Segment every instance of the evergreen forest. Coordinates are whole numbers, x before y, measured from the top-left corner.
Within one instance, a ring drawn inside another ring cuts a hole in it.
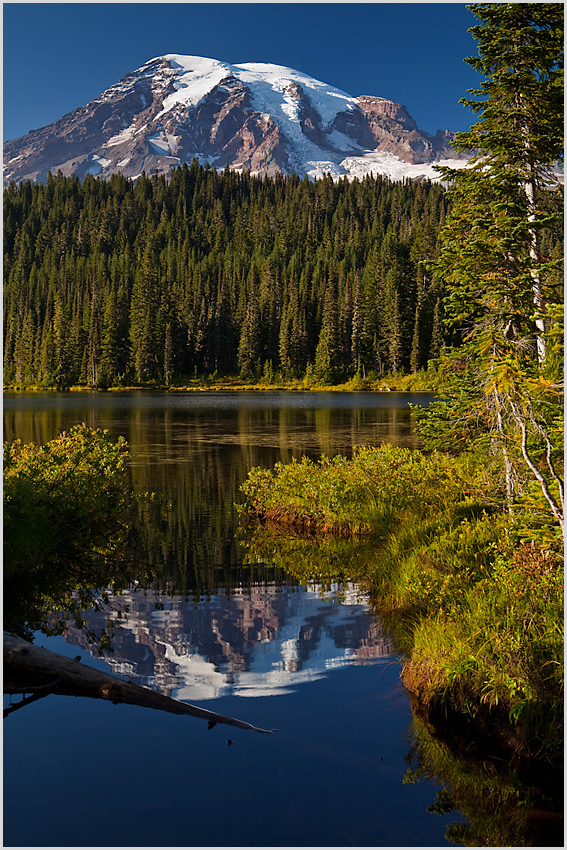
[[[448,211],[448,198],[441,184],[407,181],[394,183],[383,177],[334,182],[330,177],[314,182],[296,176],[265,178],[202,167],[194,161],[173,171],[170,178],[144,175],[135,183],[117,174],[107,181],[89,175],[83,180],[50,175],[46,183],[11,184],[4,192],[4,384],[69,387],[73,386],[166,385],[208,375],[239,375],[242,379],[286,380],[308,376],[324,385],[360,377],[415,372],[439,355],[443,342],[443,281],[430,270],[438,254],[438,237]],[[541,251],[550,256],[561,256],[561,229],[557,227],[541,234]]]
[[[427,263],[436,257],[438,234],[448,212],[444,187],[430,182],[392,182],[380,176],[334,183],[330,177],[314,182],[296,177],[261,178],[226,170],[222,173],[194,161],[173,171],[169,179],[144,175],[135,183],[115,174],[107,181],[88,175],[84,180],[50,175],[45,183],[12,184],[4,191],[5,285],[4,336],[4,385],[76,386],[170,385],[206,375],[238,375],[244,379],[285,380],[309,376],[321,384],[388,373],[416,372],[440,352],[443,342],[441,281],[430,272]],[[549,233],[547,251],[554,251],[556,236]]]

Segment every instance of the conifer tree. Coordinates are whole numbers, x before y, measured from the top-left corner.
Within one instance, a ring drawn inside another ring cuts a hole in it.
[[[292,373],[290,349],[291,341],[291,329],[293,318],[293,312],[286,303],[283,308],[280,324],[279,343],[278,351],[280,366],[284,377],[289,377]]]
[[[52,364],[53,375],[57,384],[64,387],[69,385],[69,366],[67,358],[68,344],[68,320],[66,314],[65,306],[60,296],[56,295],[54,301],[53,330],[54,354],[54,360]]]
[[[260,315],[258,305],[254,296],[249,301],[242,325],[238,350],[238,361],[241,377],[248,378],[254,375],[257,362],[260,355]]]
[[[355,374],[361,374],[361,352],[363,325],[362,296],[360,278],[358,272],[355,276],[353,298],[352,324],[351,341],[351,360]]]
[[[326,383],[333,383],[337,378],[340,370],[339,355],[340,348],[335,287],[331,280],[325,291],[321,329],[315,355],[315,376]]]
[[[109,386],[119,373],[119,358],[122,334],[120,324],[116,294],[113,289],[107,297],[104,309],[102,330],[99,377],[99,386]]]
[[[237,372],[246,354],[247,372],[261,371],[265,362],[298,378],[314,360],[323,329],[324,349],[332,341],[333,374],[359,372],[411,367],[412,331],[416,326],[418,264],[435,256],[437,236],[446,208],[444,187],[429,183],[397,184],[376,176],[353,182],[312,181],[285,177],[259,179],[226,171],[220,175],[195,163],[173,171],[169,182],[143,176],[135,183],[118,177],[106,181],[89,175],[82,181],[58,176],[44,183],[12,185],[5,192],[4,380],[52,383],[114,383],[121,378],[144,382],[186,377],[215,370],[222,374]],[[418,314],[420,364],[426,363],[435,317],[435,302],[441,290],[427,278],[422,306]],[[541,252],[556,261],[561,255],[562,230],[555,223],[541,231]],[[557,269],[546,273],[545,288],[562,283]],[[334,298],[330,316],[325,293],[332,279]],[[433,333],[432,352],[442,335]]]
[[[542,194],[554,181],[550,169],[563,155],[563,4],[537,3],[487,3],[468,6],[480,22],[470,30],[478,42],[479,55],[464,60],[486,77],[480,88],[471,90],[474,99],[464,98],[460,101],[482,117],[468,132],[457,134],[454,146],[460,152],[475,153],[465,170],[438,169],[452,181],[453,212],[443,238],[444,249],[442,265],[453,286],[449,303],[453,320],[464,321],[467,312],[475,323],[489,313],[494,322],[496,310],[500,326],[507,335],[534,335],[540,362],[545,359],[545,304],[555,295],[544,291],[549,264],[539,251],[539,235],[542,227],[549,225],[549,212],[542,209]]]
[[[467,133],[457,134],[455,148],[475,153],[468,165],[460,170],[438,169],[451,181],[452,210],[440,237],[442,248],[437,267],[447,286],[444,308],[449,325],[463,342],[452,358],[461,374],[456,387],[452,409],[453,424],[460,421],[474,438],[484,428],[502,456],[506,495],[510,509],[517,494],[520,464],[525,464],[538,483],[553,517],[563,526],[563,484],[557,472],[558,449],[552,445],[550,411],[556,408],[557,388],[546,364],[546,344],[552,329],[549,322],[550,305],[560,297],[550,284],[551,263],[539,253],[539,235],[561,212],[553,195],[552,165],[562,154],[563,109],[562,78],[563,56],[563,7],[559,4],[538,3],[516,4],[486,3],[468,7],[480,22],[470,30],[478,42],[479,56],[465,60],[487,77],[480,88],[470,92],[481,100],[463,100],[482,119]]]

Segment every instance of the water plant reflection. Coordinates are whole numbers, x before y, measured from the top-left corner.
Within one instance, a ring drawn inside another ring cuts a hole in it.
[[[452,843],[468,846],[562,846],[563,806],[562,770],[540,760],[517,758],[511,762],[506,742],[482,735],[472,720],[465,729],[457,723],[449,724],[442,717],[437,725],[434,718],[417,700],[412,699],[413,720],[409,735],[411,747],[407,757],[408,767],[404,782],[432,781],[442,786],[428,810],[440,814],[455,813],[455,820],[446,830],[446,839]],[[275,533],[264,527],[257,527],[244,537],[249,559],[266,559],[295,576],[304,584],[315,579],[328,587],[349,575],[357,575],[362,587],[370,586],[364,575],[373,575],[371,603],[387,632],[395,638],[394,646],[409,645],[408,622],[415,620],[415,609],[392,608],[390,600],[378,593],[379,586],[387,595],[394,540],[387,541],[380,547],[354,540],[321,537],[309,539]],[[378,583],[376,577],[381,570],[383,577],[382,584]]]
[[[534,764],[512,768],[505,759],[490,759],[471,752],[466,742],[454,734],[449,741],[436,734],[431,725],[419,712],[419,706],[415,705],[410,737],[412,745],[407,757],[408,769],[404,778],[404,784],[426,780],[441,783],[442,787],[428,810],[433,813],[444,814],[454,812],[457,818],[446,827],[445,838],[456,845],[484,847],[550,846],[563,846],[563,794],[562,771],[534,771]]]

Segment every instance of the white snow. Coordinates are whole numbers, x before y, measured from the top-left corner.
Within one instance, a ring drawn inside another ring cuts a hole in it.
[[[299,119],[299,102],[290,87],[294,82],[306,90],[312,105],[319,115],[323,127],[331,125],[339,112],[354,108],[355,99],[346,93],[291,68],[267,63],[248,63],[233,65],[213,59],[175,54],[168,54],[163,57],[178,70],[175,91],[164,99],[162,111],[158,114],[158,118],[179,105],[195,106],[216,86],[224,79],[231,76],[240,80],[248,86],[252,94],[253,108],[258,112],[271,116],[292,144],[295,155],[292,168],[305,171],[304,163],[318,158],[320,152],[317,146],[308,140],[302,131]],[[350,144],[346,150],[352,149]]]
[[[233,65],[214,59],[176,54],[168,54],[163,57],[177,70],[174,92],[164,99],[163,108],[158,118],[178,106],[195,106],[228,76],[244,82],[251,92],[254,111],[273,118],[289,143],[290,163],[292,170],[306,174],[313,179],[329,174],[335,179],[343,177],[360,178],[368,174],[382,174],[393,180],[424,177],[435,180],[440,179],[430,164],[413,165],[403,162],[394,156],[364,150],[344,134],[334,129],[329,135],[329,141],[337,149],[337,153],[325,152],[327,158],[321,159],[322,150],[303,133],[300,122],[300,103],[294,83],[303,88],[311,105],[319,115],[322,129],[330,128],[338,113],[355,109],[358,99],[336,88],[288,67],[265,63],[245,63]],[[161,152],[174,153],[176,149],[163,131],[149,139],[153,146]],[[441,163],[462,167],[462,161],[448,160]],[[213,158],[207,160],[213,165]]]
[[[331,161],[317,160],[307,160],[304,164],[304,170],[308,177],[312,179],[320,179],[329,173],[333,179],[337,180],[347,175],[347,171],[341,165]]]
[[[178,77],[175,84],[176,91],[165,98],[163,104],[163,108],[157,117],[169,111],[178,104],[193,106],[197,105],[213,88],[232,73],[230,65],[221,61],[200,57],[169,54],[164,57],[168,62],[178,69]]]
[[[147,141],[153,146],[158,149],[159,152],[169,155],[172,153],[170,140],[174,137],[169,136],[162,130],[156,136],[148,137]]]
[[[342,160],[340,164],[349,178],[362,178],[367,175],[383,175],[394,181],[399,181],[405,178],[414,179],[423,178],[438,182],[442,179],[434,169],[434,165],[442,165],[454,168],[464,168],[467,161],[454,159],[445,159],[430,163],[412,164],[404,162],[392,154],[382,153],[372,151],[358,157],[348,157]]]
[[[340,150],[350,151],[349,150],[362,152],[364,149],[357,143],[355,141],[339,131],[335,129],[329,134],[327,134],[327,138],[332,145]]]
[[[308,90],[309,100],[320,116],[324,127],[330,125],[338,113],[353,108],[356,99],[340,90],[293,69],[267,63],[246,63],[232,66],[233,75],[252,87],[254,104],[259,111],[265,111],[272,115],[280,111],[286,112],[284,105],[288,107],[298,103],[286,92],[292,82],[296,82],[303,88]],[[294,110],[290,109],[289,114],[294,116]]]
[[[294,157],[291,162],[292,168],[300,172],[309,171],[307,164],[320,158],[320,148],[308,139],[302,130],[299,118],[299,101],[290,87],[293,82],[297,83],[307,90],[310,102],[319,115],[323,127],[330,126],[339,112],[351,107],[355,100],[345,93],[324,84],[306,75],[284,67],[268,64],[250,63],[233,67],[236,75],[251,88],[253,105],[257,111],[270,114],[284,135],[290,142]],[[336,168],[336,162],[325,163],[325,169],[339,176],[342,172]]]
[[[134,135],[135,131],[134,125],[130,125],[124,129],[119,133],[107,140],[104,147],[111,147],[128,141],[132,139]]]
[[[338,112],[353,108],[356,99],[344,92],[315,79],[308,75],[287,67],[266,63],[246,63],[235,65],[208,58],[175,54],[168,54],[163,57],[178,70],[178,78],[175,84],[176,91],[164,100],[164,111],[169,111],[177,102],[194,106],[225,78],[232,76],[251,86],[258,110],[273,114],[273,107],[281,109],[285,102],[289,105],[290,98],[285,96],[286,90],[293,81],[309,90],[309,98],[319,113],[324,124],[331,124]],[[264,102],[264,109],[259,105]]]
[[[383,175],[393,180],[426,178],[435,181],[442,180],[433,167],[436,163],[413,165],[402,161],[392,154],[366,150],[342,132],[332,128],[338,113],[357,109],[358,98],[294,69],[273,64],[253,62],[233,65],[215,59],[177,54],[167,54],[149,61],[137,71],[138,75],[152,76],[152,90],[157,91],[155,81],[167,83],[172,79],[174,91],[163,99],[163,108],[151,121],[158,120],[152,136],[147,139],[154,153],[176,158],[182,136],[175,134],[178,109],[181,122],[188,107],[195,107],[218,85],[223,91],[229,88],[222,83],[228,78],[239,80],[248,87],[251,99],[250,109],[254,110],[262,120],[275,122],[286,141],[290,170],[316,180],[328,174],[335,180],[342,178],[361,179],[367,175]],[[321,131],[326,132],[330,149],[326,151],[310,140],[301,128],[301,87],[312,108],[318,114]],[[147,125],[136,126],[133,122],[108,139],[102,147],[109,157],[120,155],[114,148],[146,135]],[[97,174],[112,163],[110,159],[91,154],[85,163],[88,173]],[[205,155],[196,150],[195,155],[200,163],[224,169],[227,160],[224,155]],[[132,89],[133,78],[126,83],[119,83],[107,90],[103,97]],[[461,169],[466,161],[446,159],[437,163]],[[115,165],[124,169],[131,161],[127,149],[120,152],[123,158]],[[174,131],[168,131],[159,119],[167,114],[165,121]],[[9,161],[14,163],[23,158],[22,154]],[[157,60],[160,70],[154,70]],[[388,99],[372,97],[376,101]]]

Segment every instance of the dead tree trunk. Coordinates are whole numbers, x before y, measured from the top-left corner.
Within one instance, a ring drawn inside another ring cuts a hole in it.
[[[4,716],[21,706],[51,693],[69,696],[84,696],[92,698],[109,700],[114,704],[122,703],[161,710],[171,713],[194,716],[208,721],[209,728],[218,723],[269,734],[277,730],[266,730],[236,719],[172,699],[156,692],[109,674],[83,665],[80,661],[67,658],[5,632],[4,637],[4,694],[33,694],[30,698],[5,711]]]

